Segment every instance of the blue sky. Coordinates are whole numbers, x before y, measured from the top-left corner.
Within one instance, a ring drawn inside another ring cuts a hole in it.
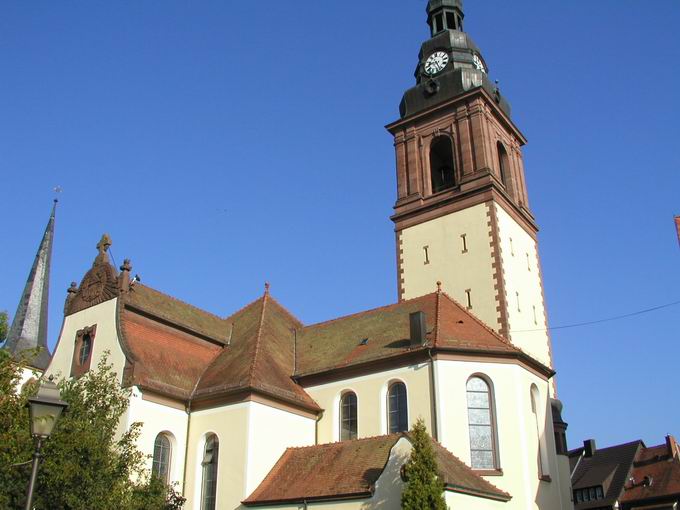
[[[393,143],[383,126],[397,118],[401,93],[412,85],[419,46],[428,36],[423,0],[256,2],[201,1],[0,2],[0,154],[3,281],[0,306],[13,314],[50,210],[54,186],[61,186],[53,264],[50,312],[50,345],[56,343],[67,284],[81,278],[93,260],[97,241],[104,231],[113,238],[112,254],[119,265],[128,256],[145,283],[223,316],[259,296],[267,279],[274,295],[306,324],[389,303],[397,299],[393,225],[389,219],[396,194]],[[610,317],[679,300],[680,253],[671,218],[680,212],[680,153],[678,149],[680,4],[672,0],[638,1],[511,2],[466,1],[466,30],[481,48],[493,77],[513,106],[513,119],[530,141],[524,151],[531,206],[541,228],[540,243],[550,323],[558,326]],[[661,443],[666,432],[680,435],[676,369],[680,353],[680,306],[622,320],[586,327],[556,330],[552,333],[560,396],[564,400],[571,447],[592,436],[604,445],[641,438],[649,444]]]

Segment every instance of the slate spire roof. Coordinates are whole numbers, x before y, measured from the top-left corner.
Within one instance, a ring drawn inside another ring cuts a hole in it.
[[[55,215],[57,202],[55,198],[51,214],[20,300],[4,347],[10,351],[15,357],[27,350],[40,348],[40,352],[29,361],[33,367],[43,370],[48,366],[50,355],[47,345],[48,309],[49,280],[54,231]]]

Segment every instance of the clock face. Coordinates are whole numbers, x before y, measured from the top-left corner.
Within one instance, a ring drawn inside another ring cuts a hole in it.
[[[424,64],[424,68],[426,73],[431,76],[436,74],[440,72],[445,68],[449,61],[449,57],[446,52],[441,51],[437,51],[428,57]]]
[[[485,73],[486,73],[486,69],[481,59],[478,55],[474,55],[473,58],[473,63],[477,69]]]

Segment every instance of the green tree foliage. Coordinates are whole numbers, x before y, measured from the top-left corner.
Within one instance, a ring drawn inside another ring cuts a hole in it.
[[[6,311],[0,311],[0,342],[4,342],[6,340],[8,332],[8,315]]]
[[[78,379],[67,379],[59,383],[62,397],[70,406],[59,420],[50,438],[45,441],[42,450],[44,457],[40,467],[35,498],[35,509],[40,510],[64,509],[73,510],[89,510],[94,508],[104,510],[172,510],[182,508],[184,500],[161,481],[148,476],[144,469],[144,456],[136,449],[136,441],[139,436],[141,424],[135,424],[127,431],[119,429],[119,421],[127,409],[129,390],[121,388],[111,367],[104,358],[95,369]],[[19,377],[18,367],[4,351],[0,350],[0,467],[0,508],[18,508],[23,505],[30,469],[30,461],[34,443],[28,431],[28,413],[25,407],[28,396],[36,391],[37,383],[26,385],[18,395],[15,391]]]
[[[419,419],[409,435],[412,443],[411,455],[404,468],[407,482],[402,494],[402,509],[409,510],[446,510],[447,506],[444,497],[444,484],[438,476],[437,466],[431,438],[428,434],[423,420]]]

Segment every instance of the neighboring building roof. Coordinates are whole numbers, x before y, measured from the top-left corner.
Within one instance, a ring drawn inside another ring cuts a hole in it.
[[[632,480],[627,483],[621,499],[621,503],[628,503],[669,498],[677,502],[680,498],[680,461],[677,443],[673,436],[667,436],[665,444],[642,449],[635,460],[631,476]]]
[[[612,505],[619,499],[629,475],[632,464],[639,449],[645,446],[640,440],[624,444],[596,450],[591,458],[583,455],[584,448],[569,451],[570,462],[572,466],[572,486],[573,490],[599,486],[603,486],[604,499],[575,504],[576,509],[581,510],[607,507]]]
[[[49,281],[54,232],[55,216],[57,201],[55,199],[50,217],[36,255],[4,345],[15,357],[20,357],[25,350],[39,349],[37,354],[27,360],[30,365],[41,370],[45,370],[50,360],[50,355],[47,345],[48,313]]]
[[[288,448],[260,485],[243,503],[247,505],[264,505],[298,501],[329,500],[371,497],[375,484],[385,468],[392,448],[400,438],[409,436],[405,434],[383,436],[298,448]],[[433,441],[440,475],[449,490],[508,502],[511,497],[482,478],[446,449]]]
[[[592,457],[583,456],[584,448],[579,448],[569,452],[570,463],[572,472],[572,486],[575,491],[592,487],[603,486],[606,498],[587,502],[574,503],[576,510],[612,508],[618,500],[622,509],[636,508],[641,504],[680,502],[680,448],[674,437],[668,435],[665,444],[647,448],[641,440],[597,450]]]

